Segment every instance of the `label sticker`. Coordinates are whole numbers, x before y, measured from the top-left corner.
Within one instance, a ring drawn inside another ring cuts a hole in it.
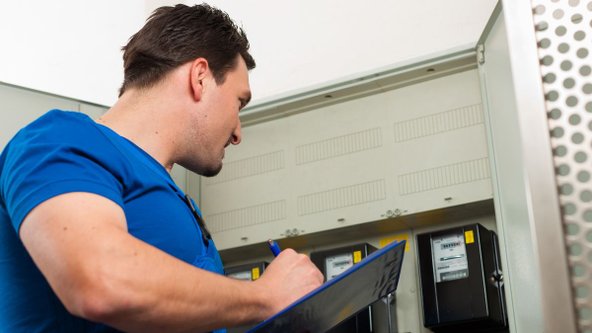
[[[252,279],[253,281],[257,280],[260,276],[260,271],[258,267],[254,267],[256,268],[252,268]]]
[[[361,251],[354,251],[353,256],[353,262],[354,264],[360,262],[362,258],[362,256]]]
[[[465,231],[465,243],[468,244],[474,243],[474,234],[472,230],[467,230],[469,231]]]
[[[404,251],[407,252],[410,250],[409,234],[407,233],[400,233],[402,234],[397,234],[389,237],[383,238],[379,240],[379,247],[381,248],[389,244],[394,241],[400,241],[405,240],[406,242]]]

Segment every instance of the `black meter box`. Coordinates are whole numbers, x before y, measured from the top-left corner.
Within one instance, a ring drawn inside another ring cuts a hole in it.
[[[371,245],[366,243],[362,243],[353,245],[321,251],[312,252],[310,255],[311,260],[325,276],[325,281],[329,281],[359,262],[377,249]],[[327,333],[369,333],[373,332],[372,314],[372,305],[353,317],[338,325]]]
[[[258,279],[268,265],[268,262],[256,262],[233,266],[225,267],[226,276],[241,280],[254,281]]]
[[[417,235],[417,242],[423,306],[424,326],[435,332],[442,333],[453,332],[457,333],[468,332],[507,332],[507,322],[503,286],[503,277],[500,264],[497,237],[495,233],[478,224],[464,226]]]

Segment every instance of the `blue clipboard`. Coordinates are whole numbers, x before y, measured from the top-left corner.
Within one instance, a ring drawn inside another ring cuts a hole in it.
[[[283,310],[250,329],[247,333],[320,333],[325,332],[375,302],[385,297],[396,290],[400,275],[406,241],[391,243],[371,254],[357,264],[298,300]]]

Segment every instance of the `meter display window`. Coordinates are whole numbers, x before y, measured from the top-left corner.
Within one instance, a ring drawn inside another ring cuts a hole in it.
[[[240,272],[232,273],[228,274],[228,276],[236,279],[241,280],[251,281],[252,279],[251,271],[242,271],[244,272]]]
[[[449,281],[461,279],[468,277],[468,263],[463,232],[458,234],[446,235],[432,238],[432,252],[434,268],[435,279],[437,283],[445,281]]]
[[[344,253],[346,254],[341,254],[327,257],[325,261],[326,273],[326,280],[328,281],[332,279],[346,270],[353,266],[353,257],[352,253]]]

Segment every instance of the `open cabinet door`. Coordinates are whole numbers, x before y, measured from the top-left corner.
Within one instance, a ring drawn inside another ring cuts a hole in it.
[[[577,81],[579,66],[569,75],[552,74],[551,63],[557,68],[577,67],[565,62],[566,54],[554,57],[548,53],[562,53],[572,45],[578,29],[573,28],[568,39],[562,41],[555,28],[572,24],[569,20],[576,13],[566,14],[567,22],[552,23],[553,17],[561,16],[559,7],[571,7],[568,12],[576,12],[586,6],[577,1],[551,3],[547,1],[520,1],[512,0],[499,3],[477,47],[490,154],[497,225],[500,238],[510,328],[510,332],[577,332],[573,288],[589,282],[590,255],[580,250],[578,268],[574,264],[573,248],[568,256],[566,248],[574,241],[574,234],[585,241],[588,226],[574,227],[573,219],[584,221],[583,213],[590,208],[590,199],[579,209],[573,199],[587,192],[575,191],[576,184],[569,184],[585,163],[578,162],[575,155],[592,157],[590,111],[586,112],[584,97],[580,101],[580,107],[569,107],[570,94],[564,80],[570,77]],[[570,134],[582,130],[588,139],[578,147],[569,148],[570,142],[559,143],[558,139],[573,141]],[[592,11],[589,7],[585,13],[580,14],[581,29],[587,30],[588,48],[592,27],[589,22]],[[590,317],[580,320],[582,332],[589,327]],[[565,128],[571,122],[580,124],[581,129],[572,130]],[[574,58],[579,46],[573,45]],[[589,52],[580,51],[580,56],[587,56]],[[561,118],[562,124],[556,124],[555,118]],[[555,81],[555,86],[548,85],[548,81]],[[586,310],[590,313],[589,298]],[[545,17],[537,17],[546,12]],[[588,20],[581,18],[587,14]]]

